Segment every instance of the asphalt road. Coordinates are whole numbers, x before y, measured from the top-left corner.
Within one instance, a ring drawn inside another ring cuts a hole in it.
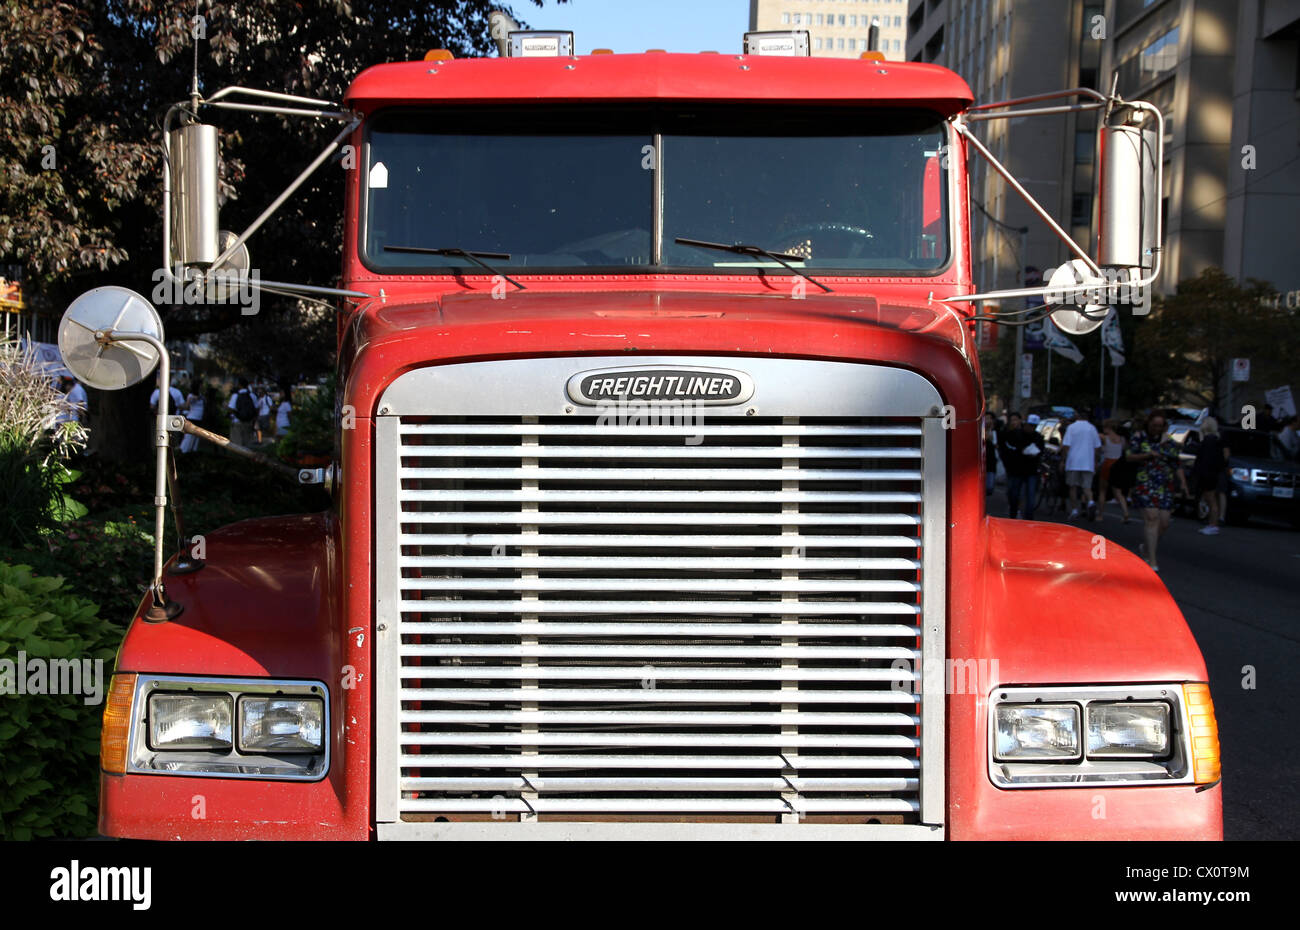
[[[1300,839],[1300,800],[1295,785],[1300,769],[1300,587],[1300,533],[1282,521],[1254,519],[1245,527],[1224,526],[1219,537],[1199,536],[1196,520],[1175,518],[1158,549],[1160,576],[1182,610],[1206,660],[1219,726],[1224,768],[1225,840]],[[1142,538],[1140,519],[1122,525],[1117,505],[1110,504],[1101,523],[1078,523],[1135,552]],[[1006,516],[1005,489],[1001,484],[988,502],[991,515]],[[1051,518],[1064,523],[1064,512]],[[1035,519],[1048,518],[1040,510]]]

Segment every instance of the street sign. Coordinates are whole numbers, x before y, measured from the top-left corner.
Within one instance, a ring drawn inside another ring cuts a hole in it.
[[[1021,366],[1020,381],[1021,387],[1020,394],[1022,398],[1031,398],[1032,384],[1033,354],[1026,352],[1021,355]]]
[[[1265,395],[1266,400],[1273,407],[1275,417],[1288,417],[1296,414],[1297,410],[1290,385],[1286,385],[1275,389],[1266,390]]]
[[[1250,379],[1250,358],[1235,358],[1231,360],[1232,370],[1232,382],[1248,382]]]

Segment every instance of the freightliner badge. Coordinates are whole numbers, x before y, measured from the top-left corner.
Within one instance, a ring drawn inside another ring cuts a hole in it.
[[[754,388],[752,379],[743,372],[726,369],[695,367],[631,367],[588,371],[575,374],[567,383],[567,395],[576,403],[587,405],[616,404],[684,404],[723,405],[743,403],[751,398]]]

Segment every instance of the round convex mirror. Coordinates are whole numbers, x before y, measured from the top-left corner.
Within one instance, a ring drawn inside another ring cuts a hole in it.
[[[111,332],[119,334],[143,333],[161,341],[163,337],[163,324],[153,305],[141,295],[129,289],[116,286],[104,286],[89,291],[75,299],[62,316],[58,332],[58,344],[64,364],[84,385],[101,390],[116,390],[126,388],[147,378],[159,363],[159,352],[151,343],[141,340],[127,340],[102,343],[96,339],[96,333]]]

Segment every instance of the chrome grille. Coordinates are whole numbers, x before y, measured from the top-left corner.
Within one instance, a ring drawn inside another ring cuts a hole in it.
[[[922,419],[710,416],[698,424],[609,425],[592,415],[522,417],[395,417],[395,497],[395,604],[396,705],[378,708],[397,717],[398,813],[401,819],[744,818],[769,821],[918,822],[922,738],[917,663],[921,650],[924,451]]]

